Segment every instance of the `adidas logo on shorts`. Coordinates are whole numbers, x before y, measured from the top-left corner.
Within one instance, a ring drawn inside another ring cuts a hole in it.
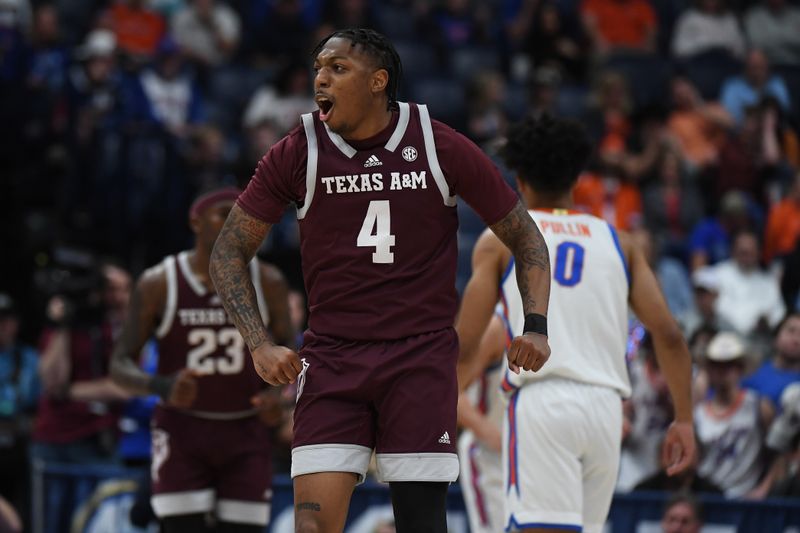
[[[382,162],[373,154],[374,155],[370,155],[366,162],[364,163],[364,167],[370,167],[381,166]]]
[[[439,444],[451,444],[449,434],[446,430],[438,440]]]

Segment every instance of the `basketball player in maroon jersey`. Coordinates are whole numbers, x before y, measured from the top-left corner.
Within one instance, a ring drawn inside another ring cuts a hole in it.
[[[398,533],[445,533],[446,486],[457,478],[456,425],[458,339],[453,328],[457,302],[455,283],[457,248],[456,195],[461,195],[508,245],[519,262],[519,287],[531,327],[513,342],[511,362],[526,369],[539,369],[550,354],[545,331],[550,282],[548,252],[540,233],[494,165],[474,144],[442,123],[430,119],[426,106],[395,101],[402,64],[390,41],[373,30],[354,29],[335,32],[320,43],[314,53],[315,97],[320,111],[302,116],[302,123],[263,156],[248,187],[231,212],[212,253],[211,275],[223,303],[250,347],[257,371],[268,384],[298,383],[292,456],[296,532],[342,532],[352,491],[364,477],[374,449],[379,479],[389,483]],[[296,205],[301,237],[301,255],[310,313],[301,354],[272,343],[259,319],[256,296],[248,280],[247,263],[289,203]]]
[[[211,250],[230,209],[241,190],[223,187],[203,195],[193,202],[189,222],[196,237],[194,248],[170,257],[143,273],[137,283],[125,328],[112,357],[112,378],[136,394],[159,394],[164,401],[155,408],[152,438],[153,507],[165,533],[206,532],[209,512],[215,515],[217,531],[227,533],[261,533],[268,522],[271,487],[271,460],[268,429],[259,416],[259,409],[279,405],[274,389],[266,389],[250,361],[244,341],[226,314],[210,280],[208,270]],[[262,327],[268,326],[275,341],[292,346],[294,337],[288,310],[288,288],[278,269],[253,260],[248,267],[248,283],[255,287],[257,307]],[[155,335],[159,348],[158,373],[153,377],[141,371],[136,361],[144,343]]]

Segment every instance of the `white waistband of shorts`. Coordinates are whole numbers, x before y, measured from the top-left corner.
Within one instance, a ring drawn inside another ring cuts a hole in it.
[[[378,477],[381,482],[408,481],[453,482],[459,477],[459,464],[457,454],[453,453],[379,453],[376,455],[377,463]]]

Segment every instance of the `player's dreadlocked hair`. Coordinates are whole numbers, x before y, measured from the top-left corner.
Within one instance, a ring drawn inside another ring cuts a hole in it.
[[[546,115],[536,118],[529,117],[509,127],[505,144],[500,150],[500,155],[508,167],[517,173],[520,179],[526,182],[538,191],[557,194],[569,191],[586,164],[592,152],[592,146],[584,126],[575,120],[556,119]]]
[[[400,58],[392,43],[383,35],[375,30],[363,28],[353,28],[336,31],[322,39],[312,52],[312,59],[316,57],[329,40],[336,37],[347,39],[351,42],[353,47],[360,45],[363,51],[375,59],[379,68],[387,70],[388,74],[388,80],[386,90],[390,106],[396,102],[399,81],[402,75],[402,66]]]

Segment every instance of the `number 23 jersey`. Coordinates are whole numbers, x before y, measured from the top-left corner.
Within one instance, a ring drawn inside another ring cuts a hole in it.
[[[224,414],[228,417],[236,417],[253,411],[251,397],[266,386],[255,371],[250,354],[241,336],[223,308],[221,301],[215,292],[207,289],[192,272],[188,259],[188,252],[184,251],[175,256],[168,256],[162,263],[167,279],[167,299],[162,319],[156,331],[159,349],[158,374],[172,375],[184,368],[191,368],[203,374],[198,378],[198,395],[190,410],[199,415],[206,413]],[[253,259],[249,267],[257,297],[260,313],[266,326],[268,322],[268,309],[263,296],[258,261]]]
[[[430,119],[425,106],[400,102],[387,128],[370,139],[350,143],[326,127],[315,113],[302,116],[302,124],[274,146],[261,161],[238,205],[250,215],[272,224],[278,221],[288,203],[295,204],[300,227],[302,264],[309,305],[309,327],[314,333],[352,340],[391,340],[452,327],[457,304],[455,286],[458,220],[456,210],[456,194],[465,199],[489,225],[508,214],[518,199],[491,161],[470,141],[442,123]]]

